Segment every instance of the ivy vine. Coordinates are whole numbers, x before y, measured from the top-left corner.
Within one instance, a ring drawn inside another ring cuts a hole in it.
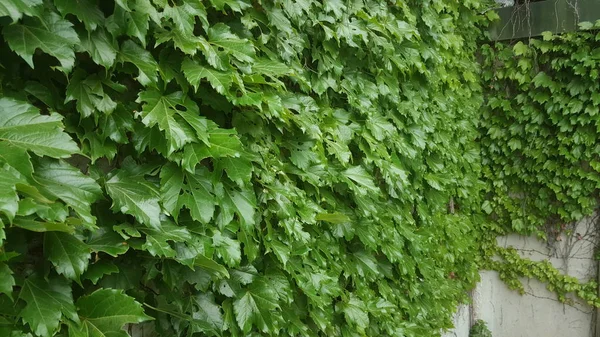
[[[495,236],[511,233],[526,235],[534,234],[551,244],[561,240],[564,235],[580,240],[582,235],[571,229],[574,223],[594,213],[598,206],[600,186],[600,89],[597,79],[600,69],[598,58],[600,54],[599,33],[600,24],[581,23],[581,31],[557,35],[547,32],[541,37],[513,43],[484,44],[481,48],[482,64],[482,77],[485,99],[480,129],[483,180],[486,184],[482,209],[489,215],[490,222],[486,226],[488,243],[483,244],[483,266],[497,271],[510,287],[524,292],[519,277],[535,278],[548,284],[549,290],[556,292],[560,301],[572,301],[568,294],[575,295],[591,305],[600,306],[596,281],[582,283],[574,278],[562,274],[546,261],[534,262],[519,256],[515,250],[498,247],[495,242]]]

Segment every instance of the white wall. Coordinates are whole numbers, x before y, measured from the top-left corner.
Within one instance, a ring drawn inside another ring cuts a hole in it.
[[[558,302],[556,295],[546,289],[546,285],[536,280],[523,279],[526,294],[522,296],[507,287],[499,278],[496,272],[482,271],[480,282],[473,293],[472,320],[481,319],[486,322],[494,337],[528,337],[533,336],[556,337],[594,337],[594,309],[583,303],[576,301],[571,306]],[[597,261],[594,260],[594,249],[597,239],[595,217],[591,217],[575,225],[570,236],[564,234],[551,238],[552,244],[543,243],[535,238],[512,235],[497,239],[500,246],[507,247],[511,246],[518,250],[521,256],[537,261],[547,260],[564,273],[585,281],[596,278]],[[469,315],[464,316],[464,307],[461,307],[455,319],[455,329],[446,333],[443,337],[468,337],[468,326],[472,323]]]

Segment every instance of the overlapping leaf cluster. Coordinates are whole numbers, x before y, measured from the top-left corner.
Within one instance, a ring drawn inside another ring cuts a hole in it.
[[[145,321],[136,331],[145,336],[433,336],[451,325],[452,311],[476,278],[469,213],[479,171],[475,124],[481,99],[473,56],[482,6],[478,1],[375,1],[117,0],[113,1],[7,0],[0,5],[0,169],[0,243],[0,335],[126,336],[123,325]]]
[[[581,31],[559,35],[546,32],[542,37],[513,43],[498,43],[482,46],[482,77],[486,101],[483,111],[481,127],[482,171],[487,187],[483,210],[490,215],[490,236],[494,242],[486,246],[484,255],[488,258],[495,256],[500,260],[489,259],[486,267],[499,271],[502,278],[512,287],[524,291],[519,276],[533,277],[547,283],[550,289],[558,293],[559,299],[566,300],[568,294],[575,294],[591,305],[600,306],[595,282],[581,283],[574,278],[561,274],[547,262],[538,263],[519,258],[517,252],[496,247],[494,235],[515,232],[521,234],[536,234],[550,242],[560,241],[563,235],[580,236],[572,228],[573,223],[597,210],[600,184],[600,88],[597,82],[600,64],[597,60],[600,53],[598,24],[582,23]]]

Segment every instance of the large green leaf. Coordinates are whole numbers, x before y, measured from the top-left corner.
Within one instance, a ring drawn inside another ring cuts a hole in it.
[[[56,13],[49,11],[44,11],[40,18],[29,18],[25,19],[23,24],[15,24],[6,26],[3,30],[4,36],[10,48],[20,56],[34,69],[33,55],[38,48],[44,52],[58,59],[64,72],[69,72],[74,64],[75,56],[73,47],[80,42],[72,24],[68,21],[63,19]]]
[[[144,102],[142,110],[138,115],[143,117],[142,122],[146,125],[150,127],[158,125],[159,129],[165,132],[166,138],[169,144],[168,148],[170,153],[181,148],[186,144],[197,140],[196,134],[200,134],[204,137],[203,133],[206,133],[206,122],[202,122],[203,118],[198,116],[199,111],[196,104],[180,91],[165,95],[155,90],[148,90],[140,93],[138,102]]]
[[[92,216],[90,208],[93,203],[102,197],[102,192],[100,186],[91,178],[82,174],[78,169],[62,161],[39,160],[35,167],[34,180],[39,183],[41,189],[47,193],[60,199],[75,211],[81,218],[83,222],[91,226],[95,224],[96,218]]]
[[[25,149],[33,152],[41,156],[48,156],[56,158],[60,158],[67,157],[79,151],[78,147],[68,135],[63,132],[63,126],[61,120],[61,116],[57,114],[41,115],[38,109],[27,103],[10,98],[4,97],[0,99],[0,141],[5,142],[15,147]]]
[[[212,218],[214,214],[217,202],[213,194],[213,186],[208,171],[203,168],[201,169],[197,169],[194,174],[186,173],[185,178],[186,183],[183,187],[184,194],[179,197],[178,204],[179,208],[184,207],[188,208],[193,219],[207,224]]]
[[[12,271],[6,263],[0,262],[0,292],[5,294],[12,298],[13,287],[15,286],[15,282]]]
[[[225,94],[233,84],[233,77],[231,73],[217,70],[207,67],[201,65],[196,62],[186,58],[182,64],[181,68],[187,79],[198,91],[202,80],[202,79],[206,79],[217,92],[221,94]]]
[[[261,283],[263,287],[259,286],[252,286],[240,297],[233,302],[233,307],[237,322],[240,328],[246,333],[250,331],[252,326],[256,326],[260,331],[267,332],[273,328],[273,318],[276,314],[274,310],[280,307],[277,301],[277,294],[273,288]]]
[[[107,68],[111,67],[115,62],[118,50],[115,43],[104,30],[100,29],[80,37],[81,41],[80,47],[89,54],[96,63],[102,65]]]
[[[254,45],[249,40],[240,38],[234,34],[232,34],[229,27],[222,23],[218,23],[211,27],[208,31],[209,42],[217,48],[215,49],[221,50],[226,53],[231,55],[240,61],[249,62],[253,62],[255,57]]]
[[[55,267],[57,273],[61,274],[68,278],[79,282],[80,276],[87,268],[91,254],[90,248],[84,243],[72,235],[59,232],[47,232],[44,236],[44,254],[52,263]]]
[[[126,170],[121,170],[105,183],[107,192],[113,201],[112,209],[134,216],[141,223],[154,228],[160,228],[160,217],[159,194],[155,187],[148,182],[141,176],[129,176]]]
[[[147,50],[142,48],[132,41],[128,40],[121,45],[121,48],[119,54],[119,58],[121,62],[128,62],[133,64],[137,67],[139,71],[137,79],[144,86],[155,84],[158,79],[158,65],[156,61],[153,57]]]
[[[32,16],[38,14],[39,8],[38,6],[42,4],[43,0],[7,0],[0,3],[0,16],[10,16],[14,23],[21,19],[23,15],[27,15]]]
[[[64,18],[68,14],[73,14],[83,23],[89,32],[95,30],[98,26],[103,24],[104,20],[104,15],[96,5],[95,1],[87,0],[79,0],[75,3],[69,0],[54,0],[55,5]]]
[[[130,323],[139,323],[153,319],[145,314],[140,304],[133,298],[123,293],[122,291],[113,289],[99,289],[89,295],[83,296],[78,299],[76,303],[81,321],[81,325],[69,324],[69,336],[74,337],[127,337],[130,335],[123,330],[124,325]]]
[[[18,297],[26,302],[25,307],[21,310],[20,315],[24,322],[28,324],[36,335],[46,337],[53,336],[59,327],[60,321],[63,315],[77,323],[79,320],[76,313],[72,298],[70,285],[66,282],[58,278],[52,278],[48,281],[41,278],[32,276],[26,279],[23,283],[21,290]]]

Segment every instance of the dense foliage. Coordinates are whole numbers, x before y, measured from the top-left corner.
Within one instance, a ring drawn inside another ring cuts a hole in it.
[[[451,325],[452,311],[476,280],[470,210],[476,201],[479,164],[475,125],[481,100],[474,56],[481,6],[476,0],[353,1],[139,0],[2,0],[0,11],[0,336],[125,336],[124,324],[144,322],[138,328],[144,336],[430,336]]]
[[[592,213],[598,206],[600,182],[600,85],[597,80],[599,72],[600,36],[594,24],[582,23],[582,31],[559,35],[545,33],[543,37],[512,43],[498,43],[482,46],[482,77],[486,100],[482,115],[480,144],[481,148],[483,180],[487,183],[483,210],[490,214],[491,221],[487,229],[490,237],[515,232],[521,234],[536,234],[552,243],[562,240],[561,236],[572,236],[577,240],[585,239],[573,229],[573,223]],[[501,259],[488,259],[487,267],[499,271],[501,276],[511,287],[523,290],[519,277],[523,276],[536,278],[548,283],[550,289],[557,292],[561,300],[566,300],[569,293],[573,293],[593,305],[600,306],[595,282],[580,284],[577,279],[561,274],[547,262],[533,262],[522,258],[513,250],[500,249],[493,243],[485,248],[485,257],[497,256]]]

